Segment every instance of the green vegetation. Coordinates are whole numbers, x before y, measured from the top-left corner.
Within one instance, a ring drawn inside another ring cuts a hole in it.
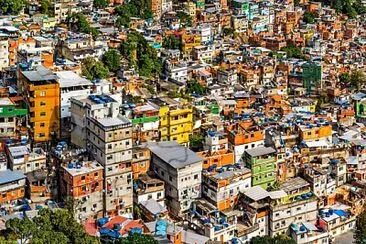
[[[231,28],[229,28],[225,27],[223,30],[223,35],[226,36],[231,36],[235,33],[235,29]]]
[[[60,209],[53,211],[49,209],[43,209],[39,211],[39,215],[33,218],[32,220],[27,218],[21,219],[15,218],[6,222],[7,233],[5,236],[6,241],[12,242],[19,239],[20,243],[49,243],[52,239],[52,243],[65,244],[69,243],[86,244],[100,243],[99,240],[86,234],[82,225],[76,222],[71,213],[64,209]]]
[[[55,15],[54,10],[54,3],[53,5],[50,1],[46,0],[41,0],[40,3],[40,12],[43,14],[45,14],[52,17]]]
[[[113,243],[120,244],[154,244],[158,244],[159,242],[155,240],[152,236],[146,235],[140,235],[134,234],[136,235],[129,235],[128,237],[124,237],[117,240]]]
[[[102,9],[108,6],[108,1],[106,0],[94,0],[93,3],[94,8],[98,9]]]
[[[121,48],[121,52],[122,56],[129,60],[129,66],[134,68],[138,70],[138,71],[141,76],[150,77],[155,74],[159,74],[162,68],[161,63],[157,56],[156,50],[152,47],[149,44],[141,34],[135,31],[133,31],[128,34],[126,41],[122,43]]]
[[[103,79],[108,78],[109,74],[109,72],[108,68],[104,66],[104,65],[101,61],[97,61],[96,59],[92,57],[88,57],[82,61],[82,73],[87,79],[92,80],[99,79]]]
[[[120,53],[116,50],[114,49],[112,49],[107,51],[103,54],[102,61],[106,67],[107,68],[110,70],[108,71],[117,72],[121,66],[121,57]]]
[[[0,0],[0,8],[2,12],[3,15],[17,15],[27,6],[28,2],[27,0]]]
[[[315,17],[316,17],[314,13],[306,11],[304,14],[303,19],[304,22],[310,24],[316,23],[315,22]]]
[[[68,21],[72,31],[80,32],[88,34],[90,34],[95,38],[99,35],[99,31],[95,28],[90,26],[90,25],[86,17],[81,13],[75,13],[73,14],[72,14]]]
[[[305,55],[303,53],[301,49],[301,48],[298,47],[291,43],[290,44],[286,44],[288,45],[280,50],[286,52],[288,58],[292,58],[307,59]]]
[[[354,233],[354,243],[357,244],[366,244],[366,212],[365,210],[357,217],[356,221],[356,225]]]
[[[137,17],[145,19],[148,19],[153,17],[151,10],[151,1],[147,0],[132,0],[127,3],[119,6],[115,8],[115,10],[119,17],[118,17],[116,21],[116,25],[119,27],[123,26],[125,27],[129,27],[129,24],[131,20],[131,17]]]
[[[285,235],[278,235],[280,236],[272,237],[267,236],[259,237],[254,237],[251,241],[250,243],[253,244],[296,244],[296,242],[291,238]]]
[[[162,46],[167,49],[177,49],[182,50],[182,40],[173,35],[169,35],[164,37]]]
[[[189,141],[190,144],[189,145],[192,150],[197,152],[203,150],[203,146],[204,138],[201,134],[194,134],[190,136]]]
[[[342,13],[347,15],[351,18],[355,18],[358,14],[365,14],[366,12],[366,7],[362,2],[362,0],[323,0],[324,4],[331,5],[333,9],[335,9],[338,13]]]
[[[191,16],[185,12],[181,11],[180,10],[177,14],[177,16],[180,20],[180,22],[183,26],[188,27],[192,27],[192,23],[193,23]]]
[[[366,81],[366,77],[364,72],[360,70],[355,70],[350,73],[346,72],[347,73],[342,73],[339,77],[339,81],[345,86],[351,86],[355,88],[360,89],[362,85],[364,85]]]
[[[197,80],[191,80],[193,81],[188,81],[187,84],[187,92],[190,93],[194,93],[199,95],[203,95],[206,91],[206,87],[202,86]]]

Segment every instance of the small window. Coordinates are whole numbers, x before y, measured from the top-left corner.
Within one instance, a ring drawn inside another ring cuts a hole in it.
[[[41,91],[40,94],[40,96],[46,96],[46,92],[45,91]]]
[[[46,112],[41,112],[40,115],[42,117],[46,116]]]
[[[43,123],[40,123],[40,127],[45,127],[45,123],[41,122]]]
[[[43,101],[41,101],[40,104],[40,106],[46,106],[46,103]]]

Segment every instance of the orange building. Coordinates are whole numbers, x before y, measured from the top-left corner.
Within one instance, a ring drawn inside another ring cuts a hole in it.
[[[133,179],[138,179],[140,175],[145,174],[148,172],[150,165],[150,159],[151,157],[150,152],[151,151],[146,148],[140,147],[134,147],[133,149],[132,162],[132,169]]]
[[[60,99],[60,92],[59,85],[57,81],[57,76],[55,75],[49,70],[42,66],[36,66],[33,70],[19,71],[19,90],[23,95],[26,102],[29,108],[31,137],[36,142],[45,142],[50,140],[53,138],[58,138],[60,131],[60,117],[59,113]]]
[[[60,176],[61,180],[60,184],[61,188],[60,194],[64,200],[68,200],[73,199],[76,205],[71,207],[79,218],[87,218],[91,216],[100,216],[104,208],[103,195],[104,184],[103,177],[104,168],[96,161],[91,162],[87,161],[88,162],[73,160],[65,166],[61,167],[60,172]]]
[[[208,169],[208,168],[213,166],[219,168],[220,168],[224,166],[231,165],[235,163],[234,160],[235,159],[233,151],[224,149],[216,151],[212,152],[208,151],[197,152],[198,155],[203,158],[203,169]]]
[[[332,126],[328,124],[319,126],[315,125],[310,125],[310,124],[307,126],[300,126],[299,135],[302,140],[315,140],[323,138],[330,137],[332,134]]]
[[[14,200],[18,200],[24,198],[25,194],[25,182],[26,184],[25,176],[22,172],[15,170],[14,171],[10,170],[6,170],[4,171],[0,171],[0,204],[7,203],[9,203]]]

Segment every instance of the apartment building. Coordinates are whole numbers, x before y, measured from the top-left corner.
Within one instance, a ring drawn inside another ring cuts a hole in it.
[[[146,145],[151,151],[152,155],[151,162],[151,170],[161,179],[165,182],[165,195],[167,199],[166,203],[169,210],[174,216],[182,216],[184,212],[190,208],[192,202],[201,196],[201,181],[202,159],[189,149],[173,141],[168,141],[166,142],[150,142]]]
[[[269,233],[271,236],[275,236],[279,234],[288,234],[290,224],[299,224],[302,222],[312,222],[316,221],[317,215],[318,204],[317,200],[310,191],[311,189],[309,183],[299,177],[295,178],[287,181],[280,186],[280,190],[285,193],[283,197],[280,202],[272,202],[270,206],[270,224]]]
[[[37,66],[33,68],[19,71],[18,88],[19,91],[23,96],[29,108],[29,117],[31,136],[33,141],[37,143],[49,141],[53,138],[58,138],[60,131],[60,117],[59,113],[60,101],[60,92],[59,85],[57,81],[57,76],[55,75],[49,70],[42,66]]]
[[[103,213],[103,173],[104,171],[102,165],[95,161],[85,161],[73,160],[60,168],[60,197],[66,201],[73,202],[73,206],[69,206],[74,213],[76,218],[82,221],[90,217],[101,217]]]
[[[264,131],[256,126],[251,126],[245,121],[241,121],[243,122],[236,123],[228,126],[224,129],[228,132],[227,133],[228,140],[230,144],[230,148],[234,151],[235,157],[235,162],[239,162],[243,157],[245,151],[249,149],[258,148],[256,147],[264,146]]]
[[[351,214],[346,210],[338,209],[333,209],[327,208],[329,209],[319,210],[319,217],[318,224],[319,222],[319,227],[327,231],[328,231],[330,238],[333,239],[333,238],[341,235],[346,233],[351,230],[354,230],[356,223],[356,216]]]
[[[99,95],[90,95],[86,97],[71,97],[70,99],[71,107],[70,105],[71,117],[71,142],[79,147],[83,148],[87,148],[87,117],[99,119],[110,117],[116,117],[119,113],[119,103],[109,96]]]
[[[21,108],[17,106],[16,105],[10,98],[6,97],[0,97],[0,133],[1,137],[14,137],[16,134],[16,129],[19,122],[21,122],[20,118],[24,118],[28,114],[28,110],[25,108]]]
[[[215,169],[235,164],[234,159],[234,154],[231,150],[227,149],[228,150],[225,149],[216,151],[212,152],[208,151],[197,152],[197,156],[198,155],[203,158],[203,169],[210,171],[214,170]]]
[[[104,52],[108,50],[107,44],[99,41],[94,41],[88,36],[73,36],[68,38],[61,43],[59,49],[62,56],[67,59],[73,61],[80,61],[88,57],[93,57],[97,59],[101,58]]]
[[[205,151],[216,152],[214,151],[224,150],[228,150],[228,141],[227,137],[220,133],[216,131],[208,131],[206,137],[205,135],[205,139],[203,147]]]
[[[25,176],[22,172],[15,170],[9,170],[9,169],[4,171],[0,171],[0,204],[4,205],[8,204],[12,201],[16,200],[20,200],[24,198],[25,196],[25,185],[26,183]]]
[[[262,147],[258,147],[246,150],[244,154],[244,161],[247,167],[251,169],[252,175],[252,186],[256,186],[258,185],[266,189],[270,186],[274,184],[276,180],[276,150],[270,147],[266,147],[260,146]]]
[[[161,141],[175,141],[181,144],[188,144],[189,140],[189,136],[192,132],[193,126],[193,111],[192,107],[184,102],[179,102],[169,98],[163,97],[165,98],[155,98],[150,100],[151,103],[156,105],[159,109],[160,125],[159,124],[160,138]]]
[[[247,189],[251,187],[251,172],[249,169],[242,167],[235,168],[229,169],[220,173],[204,173],[202,176],[202,196],[208,201],[215,206],[218,210],[223,211],[234,207],[238,200],[239,195]]]
[[[46,154],[42,148],[38,148],[34,147],[32,151],[29,145],[27,146],[21,145],[23,146],[11,146],[7,147],[9,158],[9,165],[10,169],[19,171],[25,174],[38,170],[46,170]]]
[[[92,82],[86,79],[81,77],[72,71],[62,71],[54,73],[57,75],[60,89],[60,117],[61,137],[64,138],[68,137],[70,135],[71,123],[71,103],[70,99],[73,97],[81,97],[90,95],[91,92]]]
[[[9,67],[10,62],[9,61],[9,36],[6,34],[0,34],[0,70],[2,70],[5,68]]]
[[[133,198],[132,200],[133,191],[132,187],[133,185],[132,168],[131,164],[132,158],[132,126],[131,121],[120,115],[115,117],[108,117],[99,119],[94,117],[87,117],[87,134],[88,150],[93,154],[95,159],[104,166],[105,190],[105,209],[108,214],[119,215],[125,214],[129,215],[132,211]]]

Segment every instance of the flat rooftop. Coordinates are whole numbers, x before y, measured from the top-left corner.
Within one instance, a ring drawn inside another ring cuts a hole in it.
[[[72,71],[63,71],[59,72],[56,72],[56,74],[59,79],[58,81],[60,85],[60,88],[70,87],[81,86],[85,86],[90,85],[90,87],[93,83],[90,81],[82,77],[81,77],[74,72]]]
[[[57,76],[52,72],[48,69],[41,65],[34,67],[34,70],[26,71],[22,71],[22,74],[31,82],[43,81],[47,81],[51,82],[52,81],[56,82],[57,80]]]
[[[111,127],[125,125],[132,123],[127,118],[120,116],[119,117],[113,118],[106,118],[98,119],[97,122],[104,127]]]
[[[246,154],[247,152],[251,157],[255,157],[260,156],[271,154],[276,152],[276,150],[275,149],[271,147],[267,147],[261,146],[262,147],[258,147],[251,149],[246,150]]]
[[[3,97],[1,98],[0,99],[0,106],[4,106],[13,105],[15,104],[7,97]]]
[[[78,162],[74,161],[76,162],[71,162],[65,166],[63,166],[64,170],[68,172],[69,174],[73,176],[81,174],[87,174],[87,173],[99,170],[101,170],[104,168],[96,161],[86,161]]]
[[[9,170],[1,171],[0,172],[0,185],[23,179],[25,179],[25,175],[20,171],[14,170],[14,171],[7,169]]]

